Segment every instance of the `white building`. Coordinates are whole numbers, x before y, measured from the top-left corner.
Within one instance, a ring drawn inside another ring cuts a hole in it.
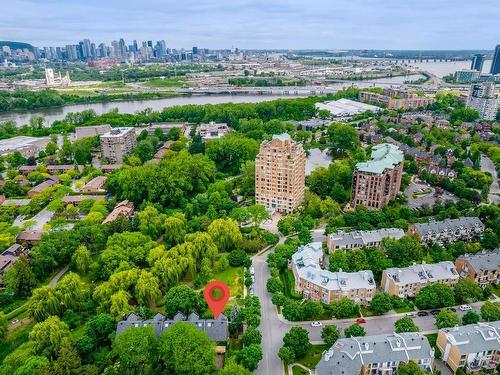
[[[499,106],[498,97],[495,91],[495,84],[490,82],[485,82],[483,83],[473,84],[470,90],[467,102],[467,107],[474,109],[478,111],[481,119],[490,120],[495,120]]]

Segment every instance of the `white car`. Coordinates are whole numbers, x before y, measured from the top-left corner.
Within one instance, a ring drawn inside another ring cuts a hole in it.
[[[311,321],[311,326],[314,327],[321,327],[322,325],[322,323],[318,321],[313,321],[312,323]]]
[[[255,270],[253,266],[254,265],[251,265],[249,270],[252,275],[256,274],[255,273]]]
[[[408,313],[407,312],[406,317],[414,318],[417,317],[417,314],[415,313]]]
[[[251,277],[252,279],[253,284],[255,281],[255,277],[253,274]]]
[[[252,286],[249,291],[249,294],[252,296],[254,296],[254,290]]]
[[[467,311],[472,310],[472,307],[468,305],[462,305],[458,308],[462,311]]]

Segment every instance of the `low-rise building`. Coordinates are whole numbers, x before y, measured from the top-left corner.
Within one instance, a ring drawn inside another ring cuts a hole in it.
[[[225,123],[217,123],[211,122],[207,124],[200,124],[196,129],[196,133],[200,135],[204,141],[221,138],[227,134],[230,130],[229,126]]]
[[[107,124],[103,124],[105,125],[86,126],[82,127],[76,127],[75,130],[75,136],[76,140],[79,140],[85,138],[99,136],[107,133],[112,129],[111,125]]]
[[[368,231],[361,231],[345,232],[341,230],[328,235],[327,240],[327,245],[330,252],[333,252],[337,250],[347,249],[355,249],[365,247],[380,247],[383,238],[401,239],[404,235],[404,230],[397,228],[385,228],[381,229]]]
[[[71,204],[75,206],[78,206],[82,201],[91,199],[96,201],[101,200],[105,200],[105,196],[103,195],[85,195],[82,194],[78,195],[70,195],[64,196],[62,200],[64,204]]]
[[[123,165],[121,164],[106,164],[102,165],[100,169],[101,169],[103,173],[111,173],[116,170],[120,169]]]
[[[12,152],[19,151],[25,158],[38,156],[39,152],[45,149],[48,143],[51,141],[49,137],[38,137],[19,136],[1,140],[0,141],[0,156],[5,156]]]
[[[477,282],[482,287],[491,284],[495,285],[500,284],[500,248],[492,251],[485,251],[474,254],[466,254],[457,258],[455,262],[456,268],[461,277],[468,278]]]
[[[104,176],[97,176],[88,182],[82,187],[81,191],[83,192],[90,193],[105,192],[104,185],[106,181],[107,178]]]
[[[70,171],[71,170],[75,170],[78,172],[82,172],[84,167],[80,165],[75,167],[75,165],[74,165],[68,164],[70,165],[47,165],[46,169],[48,173],[52,175],[66,173]]]
[[[460,367],[465,373],[469,373],[483,371],[489,372],[494,370],[500,362],[500,320],[494,322],[473,324],[462,326],[458,326],[439,330],[436,344],[442,354],[442,359],[454,374]]]
[[[100,136],[102,157],[113,163],[122,163],[125,156],[127,156],[137,144],[135,129],[131,127],[123,127],[119,128],[113,128],[108,132]]]
[[[386,292],[391,295],[399,296],[401,298],[415,297],[418,292],[424,287],[430,284],[441,283],[454,287],[458,281],[459,275],[454,264],[450,261],[444,261],[433,264],[417,264],[404,268],[390,268],[383,271],[381,283],[381,288]]]
[[[381,104],[390,109],[411,109],[424,108],[434,103],[435,99],[433,98],[422,96],[409,92],[405,90],[389,88],[385,88],[383,94],[380,94],[372,92],[363,92],[359,93],[359,100],[364,101]]]
[[[338,100],[332,101],[328,101],[321,103],[316,103],[315,106],[317,110],[321,110],[328,111],[332,116],[337,117],[350,117],[354,115],[363,113],[367,111],[377,112],[383,109],[382,108],[372,105],[355,101],[348,99],[343,98]]]
[[[118,218],[119,216],[123,216],[126,218],[131,218],[134,212],[134,203],[127,200],[124,200],[116,205],[112,212],[106,217],[102,224],[104,224],[112,222]]]
[[[26,176],[30,173],[36,171],[37,167],[36,165],[24,165],[20,167],[19,166],[18,172],[19,170],[19,173],[25,176]]]
[[[29,250],[25,249],[19,244],[16,243],[11,246],[5,250],[0,254],[0,275],[4,274],[9,268],[11,268],[21,255],[29,255]]]
[[[186,134],[190,128],[189,123],[181,122],[182,123],[176,122],[166,122],[164,123],[154,123],[149,126],[148,126],[147,130],[150,135],[152,135],[155,133],[156,129],[160,129],[164,134],[167,134],[171,129],[176,128],[180,129],[180,130],[182,134]]]
[[[303,298],[307,300],[320,301],[327,304],[340,299],[346,297],[354,302],[366,305],[370,302],[376,290],[376,287],[372,271],[366,270],[351,273],[339,271],[340,272],[332,272],[321,269],[323,255],[322,242],[315,242],[307,245],[301,246],[293,256],[290,265],[295,277],[295,290],[303,294]]]
[[[15,241],[19,244],[34,245],[40,242],[41,241],[43,232],[42,231],[32,230],[24,230],[26,231],[21,231],[17,236]]]
[[[328,350],[323,353],[321,359],[316,367],[316,375],[345,375],[396,374],[399,367],[403,364],[413,361],[417,363],[422,370],[431,371],[433,367],[434,353],[427,338],[421,333],[395,333],[389,334],[361,337],[341,338]]]
[[[220,314],[217,319],[202,319],[194,312],[187,316],[179,312],[171,320],[159,313],[149,320],[143,320],[133,313],[129,315],[127,319],[119,322],[117,326],[116,333],[118,335],[129,328],[133,327],[152,326],[155,334],[159,337],[162,332],[167,330],[176,323],[183,322],[191,324],[200,330],[206,333],[208,337],[215,341],[226,341],[228,337],[228,319],[224,314]]]
[[[27,192],[28,197],[32,197],[38,194],[59,183],[60,181],[59,179],[54,176],[51,176],[41,183],[35,186]]]
[[[478,240],[484,231],[484,224],[476,217],[462,217],[455,219],[447,219],[443,221],[432,221],[428,223],[418,223],[410,225],[408,229],[408,235],[417,235],[420,239],[422,243],[434,243],[441,244],[450,243],[458,241],[473,241]]]
[[[166,141],[155,154],[154,157],[154,159],[159,160],[163,159],[166,153],[169,149],[173,142],[174,141]]]

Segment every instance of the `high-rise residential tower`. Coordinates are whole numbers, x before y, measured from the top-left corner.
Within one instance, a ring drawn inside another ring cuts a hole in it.
[[[287,133],[279,135],[274,135],[271,141],[265,141],[261,144],[259,153],[257,156],[255,164],[255,173],[256,203],[262,205],[271,211],[275,211],[285,213],[290,213],[303,202],[305,185],[305,165],[306,157],[305,152],[301,144],[295,143]]]
[[[494,52],[493,57],[490,73],[494,75],[496,74],[500,74],[500,44],[498,45],[497,45]]]
[[[471,70],[475,70],[476,71],[481,72],[483,67],[485,56],[482,54],[475,54],[473,57],[471,65]]]
[[[495,84],[492,82],[485,82],[483,83],[473,84],[470,90],[467,102],[467,107],[474,109],[478,111],[481,119],[490,120],[495,120],[499,106],[498,100],[497,96],[495,92]]]

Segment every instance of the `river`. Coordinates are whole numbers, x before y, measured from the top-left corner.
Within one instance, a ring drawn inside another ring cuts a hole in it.
[[[122,101],[68,105],[61,107],[39,109],[27,111],[20,111],[0,113],[0,122],[7,121],[13,121],[19,126],[29,123],[30,119],[41,116],[45,118],[45,123],[48,125],[57,120],[62,120],[68,113],[75,112],[79,112],[88,109],[92,109],[99,115],[110,111],[116,107],[120,113],[133,113],[143,110],[147,108],[151,108],[155,111],[161,111],[163,108],[175,106],[192,104],[196,105],[228,103],[253,103],[273,100],[279,98],[288,99],[301,96],[275,95],[203,95],[201,96],[186,96],[170,98],[142,100]],[[357,81],[333,84],[328,86],[340,90],[352,84],[359,87],[365,87],[377,85],[381,86],[398,85],[402,84],[406,81],[415,80],[424,76],[417,74],[387,78],[374,79],[369,81]]]

